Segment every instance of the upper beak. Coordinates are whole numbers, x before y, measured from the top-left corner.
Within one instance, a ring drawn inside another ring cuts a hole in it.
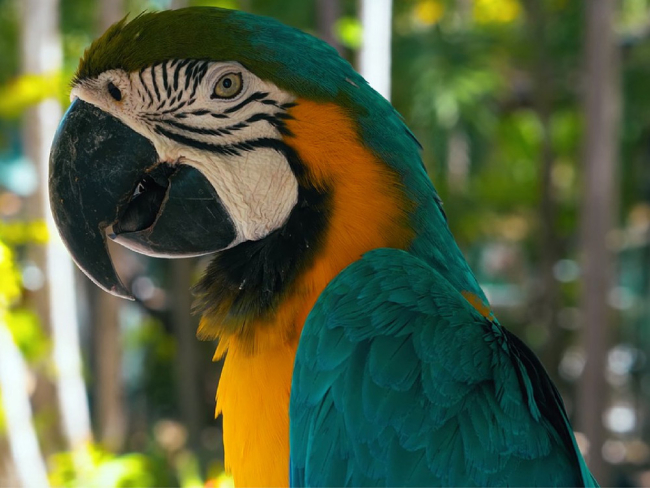
[[[152,143],[113,116],[86,102],[76,99],[66,113],[55,135],[50,157],[50,203],[56,224],[63,240],[78,266],[100,287],[115,295],[132,299],[132,295],[121,281],[114,268],[106,244],[106,231],[118,242],[143,254],[168,257],[181,257],[205,254],[226,248],[236,239],[236,232],[232,221],[211,184],[198,170],[186,165],[162,163]]]

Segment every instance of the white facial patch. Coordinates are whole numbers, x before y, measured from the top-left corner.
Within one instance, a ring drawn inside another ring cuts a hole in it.
[[[110,70],[91,80],[84,80],[73,88],[71,95],[94,105],[116,117],[135,131],[152,141],[162,161],[189,165],[199,170],[213,185],[235,224],[237,237],[230,247],[245,241],[261,239],[284,224],[297,201],[298,185],[283,149],[282,134],[286,132],[285,121],[295,98],[272,84],[258,78],[238,63],[218,63],[199,60],[174,60],[152,66],[138,72],[128,73],[121,70]]]

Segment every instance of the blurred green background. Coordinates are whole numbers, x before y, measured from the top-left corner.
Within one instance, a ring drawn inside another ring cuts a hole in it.
[[[394,0],[392,27],[392,101],[422,143],[425,164],[445,204],[450,225],[503,325],[519,335],[537,352],[562,393],[581,446],[602,485],[650,486],[650,257],[650,0]],[[221,364],[211,362],[215,345],[194,339],[197,317],[191,315],[190,287],[206,264],[204,260],[155,261],[114,248],[119,270],[139,300],[133,303],[121,302],[100,291],[76,270],[74,286],[46,265],[48,246],[57,236],[48,235],[44,199],[44,167],[52,130],[40,126],[55,123],[68,102],[69,82],[84,48],[110,24],[128,13],[196,5],[236,8],[275,18],[330,41],[355,66],[364,34],[357,0],[149,0],[0,0],[0,373],[0,487],[24,484],[20,463],[37,462],[53,486],[230,486],[222,471],[221,419],[214,419],[214,396]],[[599,170],[589,158],[600,141],[588,138],[590,103],[610,106],[605,124],[613,138],[612,163]],[[598,72],[597,36],[588,35],[588,2],[612,4],[606,27],[613,33],[612,52]],[[73,322],[57,322],[48,290],[63,290],[73,302]],[[600,221],[606,232],[593,234],[585,216],[599,212],[589,194],[612,212]],[[602,296],[586,295],[585,276],[596,276],[603,287]],[[589,244],[606,244],[606,259],[594,262]],[[610,87],[590,102],[589,89],[601,81]],[[589,180],[588,169],[601,173],[601,180]],[[601,306],[597,320],[587,320]]]

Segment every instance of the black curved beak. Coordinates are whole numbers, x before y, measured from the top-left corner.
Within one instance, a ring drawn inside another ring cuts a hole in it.
[[[70,106],[58,128],[51,151],[49,184],[51,209],[61,236],[76,263],[89,278],[106,291],[118,296],[133,299],[132,295],[116,273],[106,246],[106,234],[125,246],[147,255],[166,257],[185,257],[211,253],[228,247],[237,237],[233,222],[213,187],[199,171],[187,165],[162,163],[152,143],[113,116],[77,98]]]

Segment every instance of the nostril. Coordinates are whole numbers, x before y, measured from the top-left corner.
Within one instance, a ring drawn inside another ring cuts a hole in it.
[[[147,229],[154,224],[163,206],[166,197],[170,182],[169,178],[177,171],[178,167],[165,163],[161,163],[142,176],[133,190],[126,205],[112,228],[114,235],[129,232],[139,232]]]
[[[160,211],[167,193],[168,184],[160,184],[151,177],[147,175],[137,184],[127,205],[120,217],[113,227],[114,234],[118,234],[126,232],[135,232],[147,229],[154,223]]]
[[[154,184],[143,191],[134,195],[119,219],[113,226],[113,230],[115,234],[140,231],[148,228],[155,222],[166,195],[167,188]]]

